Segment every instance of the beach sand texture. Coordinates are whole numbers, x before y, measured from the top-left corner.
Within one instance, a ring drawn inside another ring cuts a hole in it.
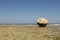
[[[60,40],[60,26],[49,26],[49,25],[46,27],[39,27],[35,25],[34,26],[32,25],[0,25],[0,40]]]

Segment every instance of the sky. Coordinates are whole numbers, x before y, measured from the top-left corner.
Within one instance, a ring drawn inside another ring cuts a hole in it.
[[[41,17],[46,18],[47,19],[49,23],[60,23],[60,0],[0,0],[0,23],[36,23],[36,20]]]

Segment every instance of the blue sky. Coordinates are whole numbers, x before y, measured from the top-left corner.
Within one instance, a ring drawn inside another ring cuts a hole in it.
[[[50,23],[60,23],[60,0],[0,0],[0,23],[36,23],[37,18],[42,17],[46,18],[49,22]]]

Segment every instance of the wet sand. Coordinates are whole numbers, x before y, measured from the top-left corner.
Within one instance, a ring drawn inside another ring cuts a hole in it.
[[[0,40],[60,40],[60,25],[49,25],[46,27],[39,27],[36,25],[0,25]]]

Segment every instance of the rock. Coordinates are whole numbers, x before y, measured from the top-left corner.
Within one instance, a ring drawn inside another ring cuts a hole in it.
[[[45,27],[48,23],[47,19],[43,18],[38,18],[37,21],[38,26],[41,27]]]

